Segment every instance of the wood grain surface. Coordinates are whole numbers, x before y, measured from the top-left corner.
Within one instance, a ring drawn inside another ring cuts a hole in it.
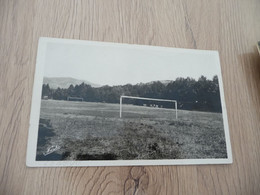
[[[260,194],[260,76],[260,59],[255,45],[260,38],[260,0],[254,0],[143,0],[33,0],[0,0],[0,169],[0,194],[138,194],[239,194],[243,195]],[[27,168],[25,164],[31,101],[38,40],[40,36],[47,36],[51,37],[139,44],[187,48],[219,50],[220,56],[228,115],[233,157],[233,165],[170,166],[128,167],[42,168]]]

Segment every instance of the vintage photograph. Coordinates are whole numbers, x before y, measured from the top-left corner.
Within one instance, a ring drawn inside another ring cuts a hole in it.
[[[29,142],[31,141],[28,158],[34,162],[43,162],[62,161],[64,166],[69,165],[65,162],[87,162],[81,165],[89,165],[88,162],[97,161],[104,165],[113,165],[113,161],[119,165],[148,164],[177,164],[179,159],[184,164],[199,164],[212,163],[231,163],[231,153],[221,74],[218,53],[214,51],[205,51],[109,43],[42,38],[39,43],[36,73],[36,79],[32,109],[31,123]],[[36,152],[31,152],[33,147]],[[130,162],[125,164],[119,162]]]

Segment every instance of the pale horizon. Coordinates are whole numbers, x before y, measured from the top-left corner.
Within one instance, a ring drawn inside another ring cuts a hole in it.
[[[85,81],[89,83],[96,84],[94,85],[99,85],[101,87],[106,85],[102,85],[98,83],[95,83],[91,81],[83,79],[74,78],[69,76],[59,77],[52,77],[44,76],[44,78],[67,78],[79,80],[84,82]],[[132,85],[141,84],[141,83],[145,84],[158,81],[162,82],[163,81],[175,81],[177,78],[173,80],[154,80],[146,82],[133,83],[119,84],[122,85],[130,84]],[[190,78],[196,80],[194,81],[198,81],[198,80],[201,76],[205,76],[203,75],[200,76],[200,77],[196,79],[191,77],[189,77]],[[215,75],[211,78],[205,77],[209,80],[213,80],[213,77],[218,75]],[[105,84],[112,87],[115,86],[119,86],[117,85],[111,85]],[[188,78],[188,77],[177,77],[180,78],[184,78],[184,79]]]
[[[146,83],[154,81],[175,80],[179,77],[185,78],[189,77],[198,80],[202,75],[212,80],[215,75],[220,76],[220,70],[216,63],[215,53],[206,51],[192,50],[164,49],[152,47],[138,47],[130,45],[123,46],[125,45],[114,44],[106,45],[92,44],[60,43],[55,43],[49,42],[47,46],[45,61],[45,66],[44,77],[68,77],[80,80],[84,80],[101,86],[106,85],[112,86],[129,84]]]

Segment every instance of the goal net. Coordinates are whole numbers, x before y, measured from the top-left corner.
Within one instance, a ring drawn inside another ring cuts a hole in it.
[[[160,99],[148,98],[141,97],[127,96],[121,96],[120,99],[120,118],[122,118],[122,113],[123,99],[136,99],[150,101],[165,102],[172,102],[173,104],[173,108],[175,109],[175,113],[176,119],[178,119],[177,106],[177,101],[175,100]],[[155,104],[154,103],[154,107],[158,107],[159,109],[159,106]]]
[[[83,98],[79,97],[67,97],[67,101],[83,101]]]

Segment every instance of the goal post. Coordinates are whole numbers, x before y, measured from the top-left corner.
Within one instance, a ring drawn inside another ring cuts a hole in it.
[[[150,101],[157,101],[170,102],[174,103],[176,116],[176,119],[178,119],[177,106],[177,102],[176,100],[160,99],[150,98],[138,97],[130,96],[126,96],[122,95],[124,96],[120,96],[120,118],[122,118],[122,109],[123,99],[138,99]]]

